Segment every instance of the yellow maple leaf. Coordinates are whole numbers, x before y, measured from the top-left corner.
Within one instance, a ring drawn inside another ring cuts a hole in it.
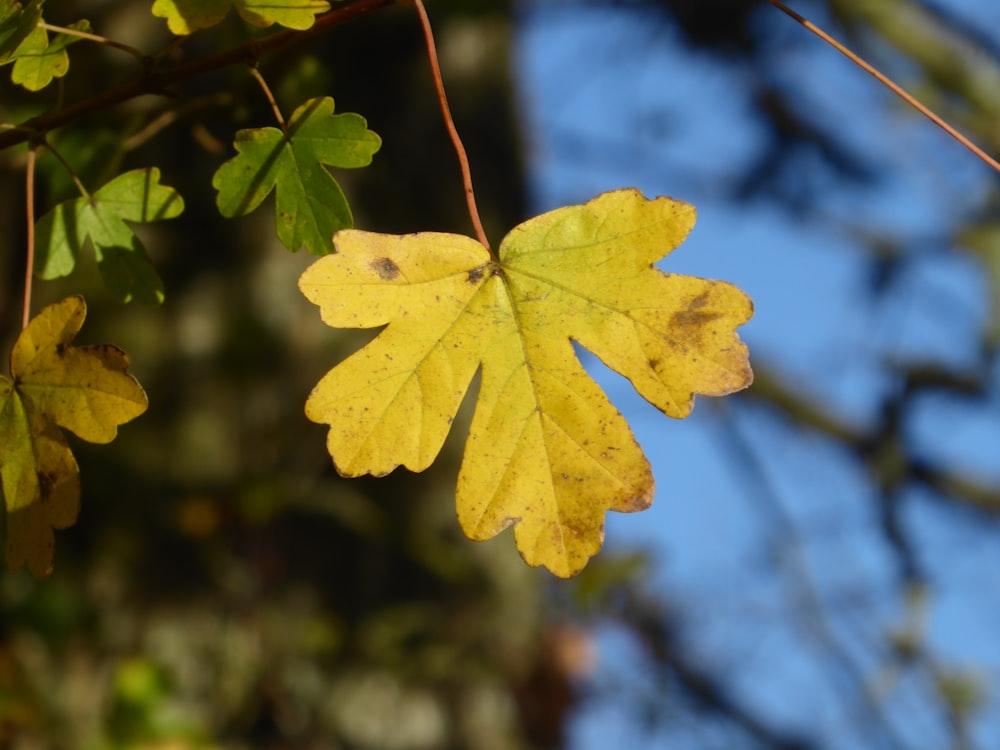
[[[59,427],[67,429],[88,442],[108,443],[117,435],[117,427],[142,413],[147,409],[147,397],[139,384],[127,371],[129,360],[123,351],[112,345],[74,347],[69,344],[81,328],[87,310],[83,298],[76,295],[43,309],[20,334],[13,347],[10,360],[12,380],[0,375],[0,474],[7,511],[6,563],[12,573],[26,565],[37,578],[51,573],[54,541],[52,528],[65,528],[75,521],[79,505],[80,488],[78,466]]]
[[[605,511],[633,512],[649,506],[654,490],[652,472],[627,423],[581,365],[573,349],[574,340],[629,379],[641,395],[671,417],[684,418],[693,407],[694,394],[723,395],[748,386],[752,379],[746,348],[734,331],[752,316],[752,303],[742,291],[728,283],[665,273],[652,265],[682,242],[694,224],[694,207],[667,197],[647,200],[635,189],[605,193],[583,205],[557,209],[520,224],[504,238],[496,260],[476,240],[455,234],[423,233],[401,236],[344,229],[333,237],[337,253],[318,260],[301,277],[300,288],[330,326],[361,328],[389,325],[374,340],[329,372],[309,396],[305,414],[314,421],[329,424],[328,448],[338,471],[345,476],[382,475],[401,465],[418,472],[428,467],[437,455],[477,368],[482,367],[481,387],[458,480],[456,500],[460,525],[470,538],[484,541],[513,523],[517,547],[525,560],[566,578],[579,571],[602,546]]]

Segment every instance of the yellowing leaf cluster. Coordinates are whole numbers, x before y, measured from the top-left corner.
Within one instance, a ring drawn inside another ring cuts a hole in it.
[[[265,27],[276,23],[286,27],[300,30],[309,28],[315,23],[315,16],[330,9],[330,4],[325,0],[156,0],[151,8],[154,16],[165,18],[171,31],[178,35],[187,35],[199,29],[208,28],[221,22],[232,7],[249,24],[260,27]]]
[[[51,41],[47,29],[38,25],[17,49],[17,54],[12,73],[12,81],[30,91],[40,91],[49,85],[54,78],[61,78],[69,71],[69,57],[65,49],[81,38],[66,34],[58,34]],[[89,22],[82,20],[68,27],[77,31],[91,32]]]
[[[108,443],[117,435],[117,427],[146,411],[147,397],[139,384],[127,371],[129,361],[126,353],[111,345],[76,347],[69,345],[82,326],[86,310],[83,297],[72,297],[42,310],[21,333],[13,347],[10,360],[11,380],[0,375],[0,478],[7,510],[6,563],[12,573],[26,564],[35,576],[45,576],[51,571],[54,542],[52,528],[65,528],[75,521],[79,505],[80,488],[78,466],[60,429],[64,427],[88,442]]]
[[[747,387],[752,379],[746,349],[734,330],[752,316],[752,303],[742,291],[727,283],[665,273],[652,265],[680,244],[693,226],[695,213],[692,206],[669,198],[645,199],[638,190],[619,190],[599,196],[586,204],[554,210],[519,225],[505,237],[495,258],[475,240],[454,234],[426,233],[398,236],[345,229],[334,236],[337,253],[319,260],[302,275],[300,287],[330,326],[352,328],[387,326],[373,341],[329,372],[311,394],[305,410],[311,420],[330,425],[327,448],[342,475],[385,474],[400,465],[421,472],[435,459],[476,370],[482,368],[482,383],[458,480],[456,499],[459,522],[470,539],[485,540],[513,524],[517,547],[529,565],[543,565],[560,577],[574,575],[601,548],[606,510],[639,511],[651,504],[654,486],[651,470],[627,423],[582,367],[573,349],[574,340],[631,381],[640,394],[669,416],[683,418],[691,411],[695,394],[722,395]]]
[[[54,79],[63,77],[69,70],[69,59],[66,48],[81,38],[75,34],[58,33],[51,39],[43,23],[42,12],[44,0],[28,0],[23,4],[17,0],[0,0],[0,66],[13,63],[11,80],[29,91],[36,92],[46,88]],[[76,32],[90,33],[89,21],[81,20],[70,24],[68,28]]]

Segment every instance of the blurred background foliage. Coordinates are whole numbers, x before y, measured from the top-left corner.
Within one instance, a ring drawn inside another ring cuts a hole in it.
[[[269,208],[234,222],[217,216],[210,176],[230,154],[234,130],[274,124],[266,102],[248,73],[237,66],[188,82],[172,97],[142,97],[56,132],[51,139],[90,188],[123,169],[156,165],[188,205],[180,219],[139,229],[167,285],[163,308],[121,307],[109,299],[90,259],[68,280],[36,285],[36,305],[83,292],[91,309],[81,341],[112,341],[127,349],[151,407],[109,447],[71,441],[83,473],[83,510],[75,528],[57,533],[55,573],[40,583],[24,573],[0,578],[0,747],[69,749],[294,748],[310,749],[557,748],[569,745],[567,726],[589,700],[607,698],[596,683],[593,633],[608,625],[624,629],[647,663],[648,676],[627,694],[653,724],[663,720],[725,726],[726,747],[822,748],[827,739],[789,730],[734,698],[726,672],[693,655],[684,601],[667,600],[649,585],[651,563],[641,554],[602,553],[574,582],[559,582],[522,564],[508,535],[484,545],[466,541],[454,523],[453,498],[463,424],[431,471],[345,481],[336,476],[324,447],[325,430],[302,417],[303,398],[326,370],[368,337],[324,327],[295,284],[310,257],[286,252],[276,240]],[[494,240],[530,213],[524,143],[531,140],[513,76],[516,34],[522,13],[577,6],[643,16],[671,31],[678,44],[747,82],[746,102],[762,134],[756,155],[721,183],[734,203],[811,215],[829,184],[872,184],[883,167],[795,97],[776,70],[777,53],[798,30],[760,0],[566,0],[560,3],[431,2],[453,112],[470,153],[487,232]],[[388,232],[469,231],[458,171],[439,116],[416,16],[406,6],[389,8],[263,58],[261,68],[287,114],[306,96],[333,95],[339,111],[361,112],[385,143],[370,169],[338,173],[359,226]],[[874,508],[913,619],[877,644],[902,667],[918,665],[934,684],[927,705],[948,715],[955,748],[970,746],[969,726],[987,697],[986,684],[933,658],[920,639],[919,612],[929,576],[898,517],[901,489],[917,483],[953,507],[993,525],[1000,516],[1000,489],[920,454],[906,435],[906,416],[922,394],[995,405],[995,364],[1000,318],[994,306],[993,325],[980,336],[978,360],[962,371],[932,361],[884,363],[900,386],[889,391],[876,422],[860,428],[789,385],[778,364],[756,359],[758,382],[734,408],[763,409],[805,434],[819,434],[867,466]],[[994,153],[1000,152],[1000,49],[974,26],[923,0],[813,0],[800,5],[892,73],[901,73],[925,99]],[[46,5],[46,21],[64,25],[85,16],[97,32],[178,63],[240,43],[252,33],[235,18],[176,45],[146,0],[65,0]],[[135,78],[136,62],[114,50],[78,43],[65,83],[34,96],[0,83],[0,121],[11,123]],[[9,244],[0,266],[0,336],[7,345],[17,333],[23,271],[24,151],[0,152],[1,229]],[[932,251],[964,247],[1000,285],[1000,233],[995,182],[969,199],[969,214]],[[872,296],[885,294],[919,254],[878,234],[847,225],[868,257]],[[37,197],[42,210],[75,190],[55,158],[42,155]],[[756,468],[736,442],[733,453],[753,488]],[[882,743],[880,705],[870,701],[865,716]],[[832,681],[851,658],[833,652]]]

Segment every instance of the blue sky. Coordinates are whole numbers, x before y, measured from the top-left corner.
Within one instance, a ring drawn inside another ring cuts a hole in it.
[[[947,234],[955,219],[975,206],[995,176],[933,126],[910,115],[871,79],[775,10],[771,23],[788,25],[789,46],[782,53],[784,83],[888,173],[879,187],[863,191],[830,186],[823,199],[831,221],[803,221],[761,202],[739,207],[723,196],[724,177],[751,159],[763,136],[749,120],[740,82],[732,73],[679,47],[670,31],[626,14],[549,6],[545,13],[525,12],[518,54],[536,212],[586,200],[605,190],[628,186],[689,201],[698,208],[699,221],[690,239],[661,265],[669,271],[723,279],[738,284],[755,299],[756,317],[740,331],[756,357],[778,367],[790,384],[818,397],[830,412],[858,427],[870,424],[888,387],[884,357],[968,366],[991,313],[988,287],[975,260],[960,252],[938,253],[912,265],[887,301],[873,302],[867,290],[868,268],[855,237],[836,229],[842,220],[904,242]],[[872,488],[854,461],[820,438],[804,435],[767,416],[702,398],[688,421],[670,421],[635,395],[628,383],[589,359],[588,365],[629,420],[653,464],[659,487],[653,509],[640,516],[608,516],[608,548],[649,550],[654,555],[656,585],[664,595],[682,597],[698,635],[691,645],[716,671],[732,669],[739,697],[786,727],[819,728],[831,748],[861,748],[877,734],[864,725],[862,700],[851,691],[872,690],[906,748],[947,747],[942,717],[927,712],[927,684],[892,668],[880,647],[890,629],[925,627],[928,646],[943,665],[970,671],[993,689],[1000,685],[1000,548],[994,530],[945,512],[929,498],[911,497],[905,520],[936,580],[922,608],[899,599],[894,567],[873,520]],[[927,399],[909,429],[921,448],[984,478],[1000,483],[1000,403],[984,408]],[[639,746],[635,716],[623,704],[593,707],[577,722],[575,747]],[[802,581],[814,586],[833,615],[834,637],[866,682],[862,686],[838,678],[824,641],[810,630],[801,600]],[[644,680],[639,658],[620,633],[602,634],[603,665],[597,680],[610,685]],[[711,727],[673,726],[655,739],[679,747],[728,747]],[[766,478],[769,510],[732,459],[733,440],[749,448]],[[1000,4],[943,0],[984,29],[1000,29]],[[1000,747],[1000,719],[985,719],[976,726],[983,747]],[[775,537],[769,512],[785,515],[791,535]]]

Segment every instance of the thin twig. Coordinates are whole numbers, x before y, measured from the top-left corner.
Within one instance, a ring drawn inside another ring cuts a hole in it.
[[[451,115],[445,91],[432,30],[428,16],[422,0],[413,0],[420,18],[433,77],[444,121],[459,161],[469,214],[479,242],[489,251],[490,245],[481,222],[476,203],[468,157]]]
[[[260,71],[254,66],[250,66],[249,70],[251,75],[257,81],[264,93],[283,132],[287,134],[287,125],[278,105],[274,95]]]
[[[69,27],[65,27],[49,24],[41,21],[36,27],[55,33],[62,34],[92,41],[123,51],[136,58],[141,62],[146,60],[146,56],[142,51],[123,43],[112,40],[105,37]]]
[[[194,99],[161,113],[139,130],[127,138],[122,145],[122,150],[128,152],[137,149],[159,133],[187,115],[197,111],[214,107],[231,107],[236,98],[229,92],[219,92]]]
[[[22,329],[26,328],[30,320],[31,299],[34,271],[35,241],[35,222],[34,189],[37,148],[33,142],[29,147],[26,171],[26,194],[27,242],[26,263],[22,320]]]
[[[871,75],[918,111],[937,125],[995,171],[1000,172],[1000,163],[943,119],[870,64],[811,22],[778,0],[767,0],[775,7],[796,21]]]

